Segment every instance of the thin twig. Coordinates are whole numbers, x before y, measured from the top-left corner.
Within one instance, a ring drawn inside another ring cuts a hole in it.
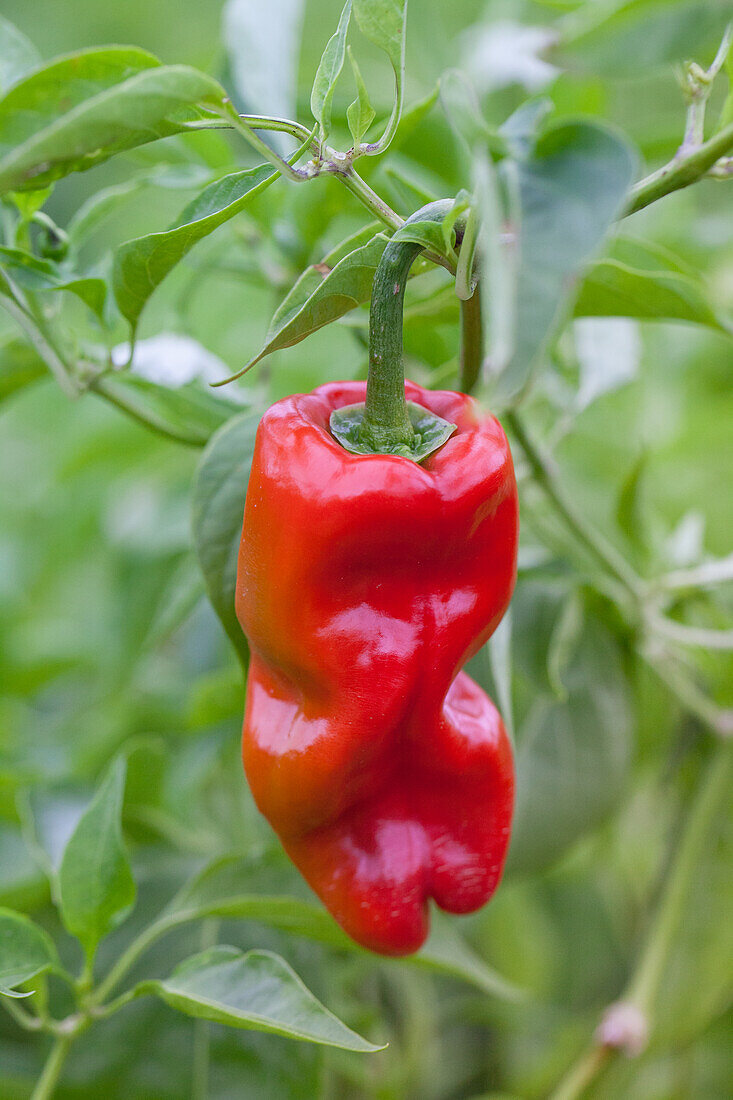
[[[578,1100],[618,1053],[639,1054],[646,1044],[654,1006],[682,919],[696,870],[708,842],[710,829],[727,792],[733,754],[731,745],[722,745],[718,749],[694,798],[681,841],[678,846],[636,968],[625,993],[617,1004],[610,1006],[598,1031],[596,1041],[574,1064],[552,1094],[551,1100]]]
[[[627,216],[640,210],[661,198],[677,190],[683,189],[705,176],[718,160],[733,151],[733,123],[731,123],[682,159],[675,158],[667,164],[638,183],[631,189],[629,201],[623,213]]]

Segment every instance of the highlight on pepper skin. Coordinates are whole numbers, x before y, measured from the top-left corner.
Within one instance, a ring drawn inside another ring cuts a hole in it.
[[[518,529],[516,483],[503,429],[467,396],[406,385],[407,397],[458,425],[456,433],[422,465],[395,455],[355,455],[344,450],[327,431],[331,410],[364,399],[364,383],[333,383],[277,403],[265,414],[259,428],[245,509],[237,582],[237,613],[252,650],[243,733],[243,762],[256,803],[279,836],[287,853],[345,931],[363,946],[390,956],[417,951],[429,932],[429,899],[450,913],[470,913],[487,902],[500,880],[509,840],[514,793],[513,755],[500,715],[487,695],[460,669],[495,630],[508,605],[515,579]]]

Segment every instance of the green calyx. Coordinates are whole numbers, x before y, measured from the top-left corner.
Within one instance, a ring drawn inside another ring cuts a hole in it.
[[[334,411],[330,424],[333,435],[345,449],[358,454],[397,454],[419,463],[444,444],[457,427],[422,407],[406,401],[402,356],[403,310],[405,288],[410,267],[425,245],[401,237],[398,230],[397,238],[388,242],[375,273],[371,300],[369,334],[369,368],[365,403]],[[433,222],[442,223],[453,206],[452,200],[440,200],[421,208],[404,223],[403,230],[416,223]]]
[[[369,425],[365,423],[366,403],[346,406],[333,411],[330,418],[330,430],[337,440],[347,451],[362,455],[377,454],[398,455],[420,463],[444,444],[456,430],[455,425],[414,402],[404,402],[412,436],[404,442],[397,439],[380,444],[370,439]]]

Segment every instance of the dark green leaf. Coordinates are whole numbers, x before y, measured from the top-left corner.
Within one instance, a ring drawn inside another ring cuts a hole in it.
[[[335,88],[345,60],[346,41],[351,14],[351,0],[347,0],[342,12],[337,30],[326,45],[317,70],[312,89],[310,103],[313,116],[319,126],[321,141],[325,140],[330,132],[332,102]]]
[[[366,243],[356,248],[341,259],[331,268],[327,259],[321,264],[313,265],[305,270],[273,316],[263,349],[248,363],[249,368],[274,351],[294,345],[322,327],[334,321],[370,299],[374,273],[388,240],[384,234],[379,233]]]
[[[135,901],[135,885],[123,844],[121,819],[126,767],[125,759],[119,756],[109,768],[93,800],[79,821],[65,848],[59,872],[59,894],[61,915],[66,928],[81,941],[88,955],[92,956],[100,940],[122,920]]]
[[[529,383],[538,359],[567,310],[573,290],[573,280],[581,266],[592,257],[620,209],[633,175],[634,159],[626,143],[613,132],[591,122],[572,122],[555,125],[540,136],[530,157],[515,163],[520,205],[519,246],[520,262],[514,351],[505,368],[494,380],[494,399],[502,403],[515,399]]]
[[[235,613],[235,590],[238,550],[247,487],[259,417],[251,413],[245,413],[231,419],[211,440],[202,456],[195,479],[192,502],[194,543],[204,577],[209,598],[245,668],[248,660],[248,647]]]
[[[0,908],[0,994],[12,997],[23,997],[29,994],[16,992],[15,988],[36,976],[59,964],[56,948],[47,933],[25,916],[9,909]]]
[[[186,960],[166,980],[142,982],[137,988],[138,994],[154,994],[173,1008],[197,1019],[203,1019],[233,1027],[263,1031],[358,1052],[371,1052],[385,1048],[370,1043],[345,1025],[318,1001],[284,960],[271,952],[261,951],[242,952],[237,948],[220,945]]]
[[[116,249],[113,270],[113,289],[119,309],[134,328],[147,301],[158,285],[195,244],[241,211],[249,201],[264,190],[279,174],[269,165],[261,165],[256,168],[228,175],[210,184],[184,209],[174,225],[166,231],[147,235],[124,243]]]
[[[553,863],[572,843],[598,825],[617,803],[623,791],[628,767],[631,729],[630,699],[618,649],[607,630],[594,620],[588,620],[561,682],[568,696],[564,702],[552,702],[545,696],[538,697],[517,735],[517,801],[508,866],[514,871],[537,871]]]

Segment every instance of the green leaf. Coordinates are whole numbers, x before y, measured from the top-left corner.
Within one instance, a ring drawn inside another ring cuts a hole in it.
[[[402,112],[391,147],[393,153],[402,147],[409,139],[420,124],[432,110],[439,98],[439,85],[437,84],[426,96],[412,104]]]
[[[568,690],[564,682],[564,673],[576,649],[584,625],[584,609],[582,600],[577,591],[571,591],[563,607],[552,630],[547,649],[547,677],[557,698],[562,701],[568,701]]]
[[[230,174],[210,184],[184,209],[174,225],[166,231],[150,234],[124,243],[115,250],[113,273],[113,289],[119,309],[134,329],[149,297],[160,283],[195,244],[241,211],[248,202],[263,191],[279,175],[272,166],[265,164],[252,169]]]
[[[21,339],[12,338],[0,344],[0,404],[11,396],[47,375],[47,369],[44,362],[33,348]]]
[[[216,431],[240,410],[239,406],[195,382],[174,389],[128,373],[110,372],[97,377],[91,386],[92,391],[147,427],[186,445],[203,448]]]
[[[392,152],[388,163],[382,167],[382,178],[388,182],[393,204],[407,213],[412,212],[415,208],[437,200],[441,197],[444,187],[439,180],[435,179],[430,172],[421,169],[412,162]]]
[[[395,99],[391,115],[384,133],[377,144],[379,151],[384,151],[389,145],[395,135],[402,112],[404,93],[404,68],[405,28],[407,13],[407,0],[353,0],[353,11],[360,29],[367,39],[384,51],[389,58],[393,68],[395,79]]]
[[[50,184],[48,187],[26,192],[11,192],[6,196],[6,200],[10,200],[16,208],[24,222],[30,222],[34,214],[42,208],[54,190],[54,184]]]
[[[29,910],[45,904],[48,899],[48,884],[44,873],[34,855],[32,848],[27,844],[21,831],[17,826],[0,821],[0,904],[17,909]]]
[[[274,351],[294,345],[322,327],[336,320],[352,309],[370,300],[374,273],[389,238],[380,232],[370,240],[349,252],[331,268],[328,256],[322,264],[313,265],[306,269],[276,311],[272,319],[263,348],[248,364],[246,370]]]
[[[107,288],[102,278],[65,273],[64,268],[50,260],[42,260],[23,250],[10,248],[0,247],[0,269],[6,269],[12,276],[13,281],[19,285],[35,291],[56,290],[65,290],[73,293],[83,301],[100,319],[103,315]]]
[[[0,908],[0,994],[12,997],[24,997],[31,994],[15,992],[15,987],[24,983],[53,967],[60,965],[54,944],[46,932],[25,916],[10,909]]]
[[[214,79],[187,66],[162,67],[156,58],[144,51],[131,48],[111,47],[89,50],[55,61],[14,86],[0,102],[0,192],[41,188],[73,171],[84,171],[118,153],[186,129],[186,123],[202,117],[202,108],[227,113],[225,93]]]
[[[41,63],[40,55],[30,40],[12,23],[0,15],[0,93],[8,89],[27,73],[38,67]]]
[[[317,70],[312,89],[310,102],[312,114],[319,126],[321,141],[325,140],[330,132],[332,103],[335,87],[344,64],[347,36],[351,14],[351,0],[347,0],[342,12],[337,30],[326,45]]]
[[[621,484],[617,499],[615,516],[616,522],[634,553],[635,560],[646,569],[650,553],[649,508],[645,507],[644,494],[644,482],[648,464],[648,457],[646,450],[642,452]]]
[[[288,882],[278,869],[259,867],[239,856],[221,857],[205,868],[188,883],[170,905],[169,912],[192,920],[207,917],[254,920],[290,934],[300,936],[328,946],[361,954],[373,955],[350,939],[322,906],[311,901],[287,895]],[[482,961],[463,940],[452,919],[435,910],[431,915],[431,933],[425,945],[415,955],[392,961],[391,965],[413,967],[447,975],[467,982],[487,993],[514,1000],[520,992]]]
[[[528,159],[514,162],[510,174],[518,180],[520,210],[518,231],[520,260],[514,350],[505,367],[493,380],[494,401],[507,404],[517,398],[529,384],[538,360],[568,310],[577,272],[599,247],[605,235],[620,210],[633,175],[634,159],[628,145],[614,132],[599,125],[585,121],[556,124],[541,135]]]
[[[482,116],[475,92],[465,75],[458,70],[448,70],[441,76],[439,86],[441,103],[451,127],[467,149],[472,152],[479,143],[501,156],[506,152],[506,143],[503,137],[491,128]]]
[[[354,77],[357,93],[357,97],[347,109],[347,120],[350,132],[353,140],[354,148],[358,147],[364,139],[375,116],[375,112],[370,101],[367,89],[352,50],[349,45],[348,55]]]
[[[629,693],[618,648],[609,632],[596,620],[588,620],[562,677],[562,687],[567,694],[565,701],[553,701],[544,695],[537,697],[517,735],[517,800],[508,865],[512,871],[536,872],[550,865],[575,841],[597,826],[617,804],[624,791],[630,755],[631,717]]]
[[[714,51],[730,18],[730,6],[717,0],[676,0],[672,3],[660,3],[656,0],[628,0],[599,10],[588,4],[582,18],[566,22],[560,45],[569,47],[573,54],[573,68],[578,69],[578,59],[589,72],[615,80],[627,77],[637,78],[657,70],[668,68],[671,64]]]
[[[88,957],[92,957],[100,940],[123,920],[135,900],[135,885],[123,844],[121,818],[125,779],[126,763],[123,757],[118,757],[110,766],[93,800],[79,821],[65,848],[59,872],[59,896],[61,917],[68,931],[82,942]]]
[[[219,945],[186,960],[166,980],[142,982],[137,988],[138,995],[154,994],[171,1007],[190,1016],[242,1029],[261,1031],[358,1052],[373,1052],[385,1048],[370,1043],[351,1030],[319,1002],[282,958],[268,951],[250,951],[243,954],[238,948]]]
[[[235,614],[235,591],[238,551],[247,487],[259,417],[251,412],[233,418],[214,435],[203,454],[195,477],[192,500],[194,545],[205,580],[208,596],[245,669],[249,653],[247,643]]]
[[[594,262],[587,270],[574,305],[574,316],[622,316],[648,320],[675,320],[701,324],[719,331],[730,332],[732,327],[717,316],[706,298],[705,290],[699,278],[672,271],[645,271],[636,269],[613,258],[606,258]]]
[[[448,246],[446,242],[443,223],[432,220],[424,221],[410,221],[395,232],[393,240],[398,241],[410,241],[436,253],[455,259],[453,248]],[[454,239],[454,232],[451,227],[450,234]]]

